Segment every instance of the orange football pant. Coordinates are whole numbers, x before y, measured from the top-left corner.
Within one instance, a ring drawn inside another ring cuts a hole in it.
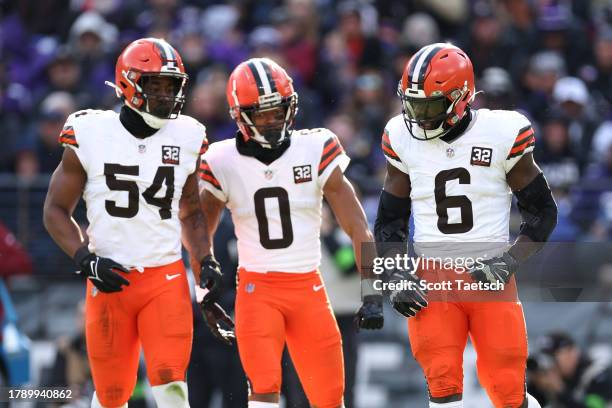
[[[416,316],[408,319],[409,337],[413,355],[424,371],[431,397],[440,398],[463,393],[463,355],[469,334],[477,354],[477,368],[479,380],[496,408],[516,408],[521,406],[525,397],[525,372],[528,353],[527,336],[523,311],[517,295],[515,282],[513,278],[502,293],[489,292],[478,295],[459,295],[464,301],[439,301],[448,294],[429,294],[439,300],[430,301],[427,307],[418,312]],[[418,275],[429,281],[437,280],[432,271],[422,272]],[[492,299],[495,295],[504,301],[484,301],[479,299]]]
[[[344,369],[341,336],[318,270],[308,273],[287,273],[279,272],[257,273],[240,269],[236,305],[236,332],[240,358],[248,379],[251,393],[263,394],[281,392],[281,358],[286,340],[290,355],[310,404],[319,408],[334,408],[342,405],[344,389]]]
[[[191,303],[185,267],[181,260],[159,267],[145,268],[143,273],[133,269],[126,276],[130,282],[130,286],[124,286],[122,292],[108,294],[97,291],[91,281],[87,282],[86,311],[86,339],[89,362],[98,399],[104,407],[117,407],[128,401],[136,383],[141,343],[144,351],[148,377],[152,386],[159,385],[175,381],[184,381],[191,350],[193,325]]]

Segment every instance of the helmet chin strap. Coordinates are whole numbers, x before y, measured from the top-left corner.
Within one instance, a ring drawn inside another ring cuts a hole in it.
[[[141,116],[147,125],[155,129],[160,129],[167,123],[168,119],[159,118],[146,112],[143,112],[137,109],[126,103],[126,107],[127,106]]]

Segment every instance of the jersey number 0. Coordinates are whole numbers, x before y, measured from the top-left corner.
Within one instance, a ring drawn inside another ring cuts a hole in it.
[[[267,249],[280,249],[288,247],[293,243],[293,232],[290,214],[290,210],[288,192],[284,189],[280,187],[270,187],[268,188],[262,188],[256,191],[254,195],[255,212],[259,231],[261,245]],[[278,199],[282,233],[282,237],[273,239],[270,238],[269,228],[265,205],[265,199]]]

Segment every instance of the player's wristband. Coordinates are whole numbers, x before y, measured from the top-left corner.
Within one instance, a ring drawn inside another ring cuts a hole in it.
[[[89,250],[88,249],[87,245],[83,245],[85,246],[80,247],[75,253],[73,260],[78,266],[80,266],[83,260],[91,254]]]
[[[365,297],[370,296],[382,296],[382,292],[380,290],[376,290],[374,286],[375,279],[364,279],[362,280],[361,281],[361,293],[362,299],[365,299]]]

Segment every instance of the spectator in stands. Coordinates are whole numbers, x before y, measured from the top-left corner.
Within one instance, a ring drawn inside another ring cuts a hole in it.
[[[195,88],[190,94],[190,98],[186,110],[186,114],[192,116],[200,121],[205,125],[208,139],[210,143],[234,137],[235,133],[235,124],[232,120],[228,112],[225,91],[228,76],[224,69],[218,67],[209,69],[202,73],[205,78]]]
[[[80,15],[71,27],[69,44],[74,53],[74,56],[82,70],[81,75],[82,81],[86,83],[88,91],[96,95],[98,100],[104,96],[113,101],[116,97],[114,91],[103,83],[114,78],[114,65],[109,54],[117,40],[117,29],[111,24],[107,23],[101,15],[94,11],[90,11]]]
[[[199,72],[208,67],[212,64],[208,54],[208,44],[201,31],[197,25],[183,27],[177,32],[178,42],[178,49],[180,49],[186,71],[191,79],[187,84],[190,86],[197,81]]]
[[[38,89],[35,95],[35,103],[41,102],[46,96],[54,92],[59,91],[70,93],[75,100],[77,108],[84,106],[99,106],[96,96],[88,89],[88,85],[83,79],[83,70],[78,58],[72,49],[66,45],[59,48],[49,63],[46,69],[48,83]]]
[[[591,83],[591,89],[596,95],[600,99],[606,102],[608,106],[612,105],[612,26],[602,26],[597,33],[594,45],[595,61],[595,65],[596,71],[594,79]]]
[[[605,407],[612,402],[612,369],[609,363],[601,359],[593,359],[583,350],[579,347],[568,333],[560,332],[553,332],[538,340],[540,345],[538,353],[532,356],[528,365],[528,373],[530,389],[546,399],[547,405],[556,408],[576,408]]]
[[[72,389],[73,394],[71,399],[65,402],[70,402],[81,399],[88,402],[92,399],[90,397],[93,392],[93,387],[87,355],[85,337],[85,302],[83,299],[78,305],[77,309],[76,324],[76,330],[74,335],[60,338],[57,343],[57,353],[53,365],[42,380],[42,384],[49,387],[68,387]]]
[[[476,76],[480,76],[485,68],[495,66],[506,67],[508,70],[513,64],[513,63],[521,58],[521,52],[525,52],[525,48],[519,46],[515,43],[515,39],[510,33],[505,31],[502,22],[496,14],[492,3],[484,0],[478,0],[473,3],[472,10],[472,24],[467,26],[460,45],[470,57],[474,66]]]
[[[589,42],[584,28],[580,21],[573,16],[571,6],[568,2],[561,0],[548,0],[550,1],[540,2],[536,24],[538,29],[539,49],[549,50],[557,52],[562,55],[567,65],[569,73],[573,75],[578,75],[585,66],[591,62],[592,56],[590,49]]]
[[[373,69],[368,69],[359,75],[355,80],[352,102],[352,106],[350,106],[350,113],[359,133],[373,144],[378,144],[381,131],[388,120],[389,103],[392,101],[386,97],[383,76],[381,71]]]
[[[26,136],[17,159],[16,168],[16,172],[19,176],[30,178],[38,174],[48,174],[54,171],[60,161],[63,150],[58,143],[58,137],[69,114],[75,111],[75,103],[71,94],[59,91],[49,94],[43,101],[38,122],[34,124],[31,134]]]
[[[286,68],[294,80],[296,85],[301,86],[305,85],[310,86],[313,84],[314,74],[317,62],[318,20],[313,9],[313,3],[307,2],[301,3],[310,3],[301,5],[296,1],[290,2],[288,6],[277,8],[272,15],[272,20],[274,27],[279,32],[280,46],[281,53],[287,64]]]
[[[574,207],[572,211],[572,219],[585,231],[589,231],[591,240],[606,241],[612,239],[612,211],[609,210],[610,197],[610,191],[612,191],[612,138],[609,138],[600,162],[596,162],[588,168],[586,173],[580,184],[576,186],[573,192],[573,197]]]
[[[338,29],[347,48],[349,60],[355,70],[363,68],[377,68],[382,58],[382,51],[380,42],[377,37],[364,32],[362,17],[360,11],[360,6],[358,2],[349,0],[339,4],[338,9],[339,20],[338,25]]]
[[[26,250],[20,243],[12,232],[0,221],[0,278],[6,278],[10,276],[30,274],[32,273],[33,265],[30,256]]]
[[[482,91],[482,94],[478,95],[475,100],[475,108],[485,108],[493,110],[498,109],[513,109],[516,105],[516,91],[510,75],[507,70],[500,67],[491,67],[484,70],[478,84],[478,89]]]
[[[555,197],[566,194],[570,187],[576,184],[580,177],[579,163],[575,152],[572,148],[569,137],[569,123],[568,119],[558,112],[551,112],[545,119],[542,125],[542,131],[540,132],[539,143],[536,143],[536,159],[546,176],[551,188],[555,193]]]
[[[586,165],[588,161],[594,132],[599,121],[588,91],[587,87],[581,79],[574,77],[565,77],[558,80],[553,91],[553,99],[561,113],[568,121],[568,131],[571,144],[580,162],[581,170]]]
[[[559,54],[553,51],[543,51],[535,54],[530,58],[528,68],[523,78],[522,83],[525,89],[519,104],[520,108],[528,112],[538,121],[542,120],[546,116],[548,108],[552,103],[552,94],[556,83],[561,77],[565,76],[566,68],[565,62]]]
[[[239,25],[240,14],[236,7],[231,5],[216,5],[206,9],[203,13],[202,19],[200,24],[204,31],[204,36],[208,42],[208,53],[211,59],[215,62],[224,65],[229,72],[242,61],[248,59],[249,51],[245,33],[241,29]]]
[[[9,76],[7,63],[0,58],[0,143],[3,147],[0,151],[0,173],[4,173],[13,172],[17,145],[17,139],[16,135],[23,135],[23,129],[27,114],[31,108],[31,95],[27,88],[16,82],[11,82]]]

